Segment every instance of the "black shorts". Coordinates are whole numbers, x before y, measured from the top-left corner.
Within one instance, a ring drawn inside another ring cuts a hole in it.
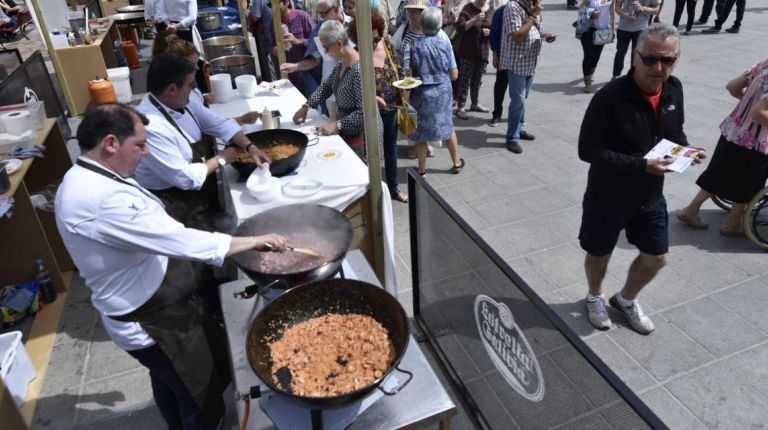
[[[582,222],[579,234],[579,240],[582,248],[588,253],[594,256],[604,256],[612,253],[621,231],[625,229],[628,242],[636,246],[642,252],[651,255],[662,255],[667,253],[669,248],[668,233],[668,217],[666,200],[662,197],[647,207],[637,208],[627,208],[614,206],[586,198],[583,203],[583,209]]]

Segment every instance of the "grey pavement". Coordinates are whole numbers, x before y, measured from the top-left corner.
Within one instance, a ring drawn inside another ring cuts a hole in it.
[[[713,429],[762,428],[768,419],[768,325],[763,314],[768,305],[768,255],[745,238],[721,237],[716,228],[725,221],[725,213],[708,201],[701,215],[712,226],[706,231],[693,230],[670,218],[670,262],[639,297],[658,329],[649,336],[637,335],[620,315],[612,314],[615,326],[605,333],[594,330],[586,319],[583,300],[587,290],[583,269],[584,254],[576,241],[588,166],[577,158],[576,143],[582,117],[591,95],[581,94],[581,48],[571,26],[576,12],[565,10],[565,2],[544,1],[544,29],[560,34],[556,43],[545,45],[527,106],[526,129],[538,137],[534,142],[523,142],[524,152],[517,156],[504,149],[505,121],[495,128],[487,127],[489,114],[470,113],[470,120],[455,119],[461,151],[468,164],[460,175],[449,174],[450,160],[444,147],[428,160],[428,181],[507,262],[646,403],[672,429]],[[84,287],[76,283],[70,297],[35,420],[36,428],[101,428],[151,428],[160,421],[152,403],[146,371],[111,343],[91,308]],[[712,151],[719,136],[718,125],[736,103],[724,89],[726,82],[765,57],[768,0],[750,0],[740,34],[701,35],[699,25],[690,36],[682,36],[682,55],[675,73],[685,85],[686,131],[692,144]],[[397,272],[400,300],[411,310],[410,248],[407,205],[394,202]],[[695,181],[703,165],[680,174],[667,176],[665,191],[670,212],[682,208],[698,190]],[[607,294],[620,290],[636,250],[622,238],[613,256],[605,283]],[[605,48],[595,76],[596,90],[610,79],[615,44]],[[481,104],[491,107],[495,72],[490,65],[481,90]],[[406,168],[415,166],[415,161],[406,159],[404,142],[400,148],[400,180],[405,190]],[[663,10],[662,19],[670,23],[675,6],[670,3]],[[470,428],[469,421],[460,415],[453,428]]]

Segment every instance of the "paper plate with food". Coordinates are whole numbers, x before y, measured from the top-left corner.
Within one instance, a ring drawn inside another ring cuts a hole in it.
[[[331,149],[333,150],[327,150],[318,152],[316,155],[317,160],[322,162],[327,161],[333,160],[339,158],[342,154],[339,150],[335,150]]]
[[[393,82],[394,86],[400,89],[408,90],[416,88],[422,84],[421,80],[408,77],[404,79]]]

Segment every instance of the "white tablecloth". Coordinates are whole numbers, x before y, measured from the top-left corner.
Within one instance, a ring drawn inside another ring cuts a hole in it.
[[[310,179],[322,182],[323,188],[314,195],[298,198],[281,193],[276,199],[268,202],[259,202],[248,193],[244,182],[238,182],[239,173],[230,166],[225,166],[223,176],[224,186],[231,191],[225,198],[226,207],[235,217],[238,224],[245,219],[272,208],[292,204],[321,204],[341,211],[365,194],[369,184],[368,168],[338,135],[328,136],[320,136],[317,145],[311,139],[304,158],[296,171],[279,179],[284,184],[296,179]],[[293,124],[292,115],[307,101],[298,90],[287,80],[272,82],[276,88],[270,92],[261,87],[254,98],[243,98],[236,92],[233,98],[225,103],[213,103],[209,108],[223,116],[232,118],[250,111],[279,110],[282,116],[281,127],[301,131],[310,135],[310,139],[316,136],[314,129],[324,124],[325,120],[318,111],[310,108],[307,121],[301,125]],[[394,266],[393,219],[391,200],[385,196],[382,201],[384,231],[385,289],[396,296],[397,290]],[[262,129],[262,123],[260,119],[256,124],[242,126],[243,133],[248,133]],[[338,151],[340,156],[327,160],[321,155],[329,151]]]

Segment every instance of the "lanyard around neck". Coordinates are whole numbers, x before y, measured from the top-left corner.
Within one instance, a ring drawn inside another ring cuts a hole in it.
[[[114,173],[110,171],[98,166],[91,163],[86,162],[80,159],[75,162],[79,166],[115,181],[135,188],[140,191],[145,195],[149,197],[153,200],[157,202],[164,207],[164,205],[157,197],[147,190],[120,177]]]
[[[150,94],[149,97],[150,102],[153,104],[169,123],[187,140],[190,145],[194,143],[190,138],[180,127],[158,100],[156,99],[154,95]],[[185,112],[189,113],[198,128],[202,134],[202,129],[199,123],[195,117],[189,109],[185,105]]]

